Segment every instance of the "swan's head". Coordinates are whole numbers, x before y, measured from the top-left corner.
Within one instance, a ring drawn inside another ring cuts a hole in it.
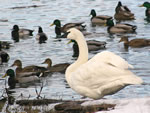
[[[82,36],[83,36],[81,32],[80,30],[79,32],[79,30],[75,28],[72,28],[68,30],[67,33],[67,38],[72,40],[76,40]]]

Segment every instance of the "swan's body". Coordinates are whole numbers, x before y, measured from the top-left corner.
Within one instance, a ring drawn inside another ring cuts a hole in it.
[[[78,43],[79,47],[79,56],[76,62],[71,65],[67,68],[65,76],[67,81],[71,88],[80,94],[84,96],[89,97],[94,99],[98,99],[101,98],[106,95],[112,94],[118,91],[128,85],[133,84],[140,84],[142,83],[142,79],[133,74],[132,72],[128,70],[129,67],[133,67],[131,65],[119,56],[111,52],[107,51],[102,52],[97,54],[93,58],[88,61],[88,50],[86,42],[83,35],[82,34],[79,30],[73,28],[68,31],[70,32],[67,37],[67,38],[75,40]]]

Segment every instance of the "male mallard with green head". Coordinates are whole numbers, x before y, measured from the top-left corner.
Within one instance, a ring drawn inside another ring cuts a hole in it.
[[[55,29],[56,37],[58,38],[62,37],[61,34],[62,33],[64,33],[69,29],[74,27],[82,31],[85,30],[85,25],[82,24],[85,22],[73,23],[69,23],[65,24],[62,28],[61,25],[61,24],[60,20],[56,19],[57,20],[54,20],[52,24],[49,26],[51,26],[55,25]]]
[[[108,19],[106,23],[106,25],[109,27],[107,29],[109,33],[134,33],[137,27],[135,25],[127,24],[117,24],[115,25],[113,21],[113,19]]]
[[[102,41],[92,40],[88,40],[87,42],[86,40],[87,43],[89,53],[91,51],[96,51],[102,49],[106,49],[106,42]],[[73,57],[78,57],[79,55],[79,49],[76,41],[75,40],[71,40],[69,43],[73,42]]]
[[[10,69],[8,69],[3,77],[2,75],[2,79],[3,78],[7,76],[9,76],[8,81],[9,88],[11,89],[15,88],[16,84],[15,74],[14,70]]]
[[[17,75],[19,76],[15,76],[15,74],[14,70],[10,69],[9,68],[6,72],[6,74],[1,78],[7,77],[5,76],[9,76],[8,80],[8,84],[11,89],[14,88],[15,88],[16,83],[25,83],[39,81],[41,76],[44,74],[42,73],[37,72],[39,73],[36,72],[22,72]]]
[[[93,8],[90,13],[91,16],[92,14],[91,21],[92,24],[97,24],[102,25],[106,24],[107,19],[111,19],[112,17],[111,16],[103,15],[98,15],[97,17],[96,12]]]
[[[145,2],[141,5],[139,6],[141,7],[145,7],[146,8],[145,13],[146,18],[149,20],[150,20],[150,3],[149,2]]]

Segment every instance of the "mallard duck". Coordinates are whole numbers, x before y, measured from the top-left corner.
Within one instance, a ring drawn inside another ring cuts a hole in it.
[[[137,27],[135,25],[127,24],[118,24],[114,25],[113,19],[108,19],[106,23],[107,27],[108,25],[107,31],[110,33],[134,33]]]
[[[88,50],[89,52],[92,51],[96,51],[101,49],[105,49],[106,47],[106,42],[102,41],[91,40],[87,40],[89,41],[86,41],[88,46]],[[73,53],[74,51],[73,57],[78,57],[79,53],[79,50],[78,45],[75,40],[71,40],[69,43],[73,42],[74,43],[73,46]]]
[[[0,62],[1,64],[4,63],[8,62],[10,58],[8,54],[9,53],[5,53],[7,52],[1,50],[2,47],[1,42],[0,40]]]
[[[29,36],[33,36],[32,32],[35,30],[25,29],[19,29],[19,26],[18,25],[14,25],[11,33],[12,38],[17,41],[20,39],[18,38],[24,38]]]
[[[12,43],[7,41],[0,41],[1,45],[1,48],[4,49],[9,49]]]
[[[27,66],[23,68],[22,69],[22,64],[21,60],[15,60],[13,64],[10,66],[17,66],[17,69],[18,67],[21,71],[22,72],[43,72],[47,70],[45,67],[37,66],[35,65]]]
[[[10,69],[8,69],[3,77],[2,75],[2,79],[3,78],[7,76],[9,76],[8,81],[9,88],[11,89],[15,88],[16,82],[15,78],[15,74],[14,70]]]
[[[40,80],[40,78],[42,75],[42,73],[28,72],[24,73],[24,72],[18,74],[20,75],[16,76],[15,77],[15,73],[14,70],[10,69],[9,69],[5,72],[7,73],[3,76],[1,77],[3,78],[7,76],[9,76],[8,80],[8,84],[11,89],[14,88],[15,88],[16,83],[23,83],[34,82]]]
[[[147,18],[148,19],[150,20],[150,3],[149,2],[145,2],[141,5],[139,6],[141,7],[145,7],[146,8],[145,15]]]
[[[48,64],[47,69],[51,71],[49,72],[56,72],[65,73],[66,69],[70,64],[69,63],[65,63],[57,64],[52,66],[52,60],[49,58],[45,59],[45,61],[41,64]]]
[[[150,46],[150,39],[146,39],[140,38],[142,39],[138,38],[140,39],[133,39],[129,41],[128,38],[129,37],[124,36],[122,37],[121,38],[119,42],[124,42],[124,47],[127,48],[130,46],[133,47],[141,47]]]
[[[48,38],[46,34],[43,32],[42,27],[39,26],[38,33],[36,36],[36,39],[39,40],[39,43],[45,43],[45,42]]]
[[[91,20],[92,24],[102,24],[100,25],[104,24],[102,25],[106,24],[107,19],[112,19],[112,17],[111,16],[103,15],[98,15],[97,17],[96,12],[93,8],[90,13],[91,16],[92,14]]]
[[[115,19],[120,21],[121,20],[131,20],[135,19],[133,12],[132,14],[130,10],[127,6],[123,6],[120,0],[118,3],[118,4],[115,9],[115,13],[114,17]]]
[[[124,59],[112,52],[106,51],[104,51],[95,55],[94,57],[89,60],[88,59],[88,49],[86,41],[82,33],[78,30],[74,28],[73,28],[68,31],[69,33],[67,37],[68,39],[75,40],[77,43],[79,47],[79,56],[77,60],[72,64],[68,67],[65,73],[66,80],[71,88],[81,95],[85,97],[88,97],[94,99],[99,99],[106,95],[114,94],[115,93],[125,87],[125,86],[137,84],[141,84],[143,82],[141,78],[136,76],[136,75],[129,70],[128,69],[129,67],[133,68],[133,66],[129,64]]]
[[[47,68],[34,65],[23,67],[25,68],[22,68],[22,64],[21,60],[15,60],[13,64],[10,66],[17,66],[16,70],[15,70],[17,78],[16,76],[17,79],[19,75],[20,77],[20,73],[29,73],[29,74],[34,72],[37,73],[43,73],[42,77],[43,76],[46,76],[44,75],[46,71],[47,73]]]
[[[62,28],[61,25],[61,24],[60,20],[56,19],[57,20],[54,20],[52,24],[49,26],[51,26],[55,25],[55,29],[56,37],[58,38],[62,37],[61,33],[64,33],[69,29],[74,27],[82,31],[85,30],[85,25],[82,24],[85,22],[73,23],[69,23],[65,24]]]

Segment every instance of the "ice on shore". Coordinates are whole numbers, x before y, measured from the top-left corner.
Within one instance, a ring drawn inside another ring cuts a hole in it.
[[[100,111],[95,113],[150,113],[150,97],[144,97],[146,98],[142,98],[128,99],[114,99],[110,100],[110,99],[108,100],[104,99],[87,101],[82,104],[83,106],[92,105],[96,105],[104,103],[109,104],[116,104],[115,108],[111,110],[107,111]]]

